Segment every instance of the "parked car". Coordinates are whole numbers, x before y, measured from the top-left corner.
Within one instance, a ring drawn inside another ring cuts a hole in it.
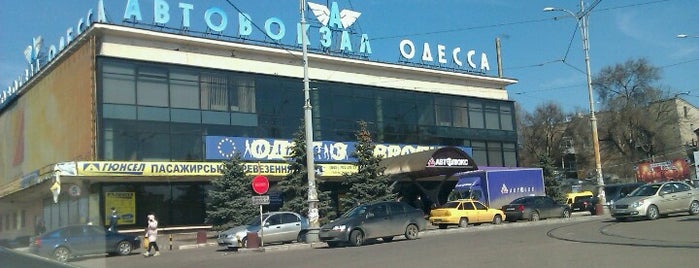
[[[320,228],[319,235],[320,240],[327,243],[329,247],[333,247],[347,243],[352,246],[360,246],[368,239],[382,238],[383,241],[391,241],[395,236],[404,235],[407,239],[412,240],[417,238],[420,231],[424,230],[426,226],[426,222],[424,212],[409,205],[407,203],[394,201],[384,201],[359,205],[351,209],[340,217],[325,225]]]
[[[35,237],[29,248],[30,252],[42,256],[50,257],[62,262],[66,262],[75,257],[84,255],[105,253],[123,255],[129,255],[134,249],[138,249],[141,245],[141,241],[138,236],[108,231],[104,227],[95,225],[74,225],[56,229],[39,236]]]
[[[570,208],[568,205],[559,203],[547,196],[526,196],[515,199],[501,209],[506,214],[506,220],[512,222],[523,219],[526,219],[530,221],[538,221],[539,219],[552,218],[569,218],[571,214]]]
[[[578,202],[579,199],[592,197],[595,195],[590,191],[581,191],[583,192],[567,193],[566,196],[566,204],[571,205],[574,203]]]
[[[263,243],[279,243],[297,241],[301,241],[306,233],[309,225],[308,219],[295,212],[287,211],[281,211],[279,212],[270,212],[262,215],[262,225],[260,219],[260,215],[253,216],[248,220],[246,224],[234,227],[222,232],[218,235],[217,242],[219,246],[230,248],[243,248],[248,247],[248,233],[256,233],[261,239]],[[262,232],[260,234],[260,226],[263,226]]]
[[[444,229],[448,227],[448,225],[457,225],[460,227],[466,227],[470,224],[491,223],[496,224],[500,224],[505,217],[504,211],[497,209],[489,208],[482,203],[471,199],[458,199],[460,200],[451,201],[446,203],[439,208],[433,209],[430,212],[429,220],[431,224],[439,226],[440,229]]]
[[[597,213],[597,209],[596,207],[599,202],[598,201],[598,197],[592,196],[582,196],[580,197],[576,197],[574,198],[574,202],[570,204],[571,210],[573,212],[583,212],[585,211],[590,212],[591,215],[596,215]]]
[[[611,208],[612,205],[618,200],[626,196],[639,187],[645,184],[644,182],[636,182],[632,183],[612,184],[604,186],[605,198],[606,202],[604,205]]]
[[[28,253],[13,249],[5,248],[7,247],[0,246],[0,262],[3,268],[30,267],[55,268],[75,268],[79,267],[66,263],[60,262],[50,259],[38,256],[34,254]]]
[[[611,208],[611,213],[613,217],[620,221],[636,217],[644,217],[651,220],[655,220],[661,216],[669,214],[687,212],[691,215],[699,214],[699,190],[686,183],[673,181],[669,182],[644,184],[625,197],[617,200]]]

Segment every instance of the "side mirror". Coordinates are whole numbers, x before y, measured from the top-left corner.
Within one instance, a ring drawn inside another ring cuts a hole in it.
[[[265,222],[264,225],[264,227],[269,227],[270,226],[270,222]]]
[[[375,216],[375,214],[371,212],[369,212],[366,214],[366,217],[367,219],[371,218]]]

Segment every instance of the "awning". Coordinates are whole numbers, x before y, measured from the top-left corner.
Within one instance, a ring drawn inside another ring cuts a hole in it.
[[[468,171],[477,170],[478,168],[474,160],[464,151],[456,147],[444,147],[442,148],[425,151],[394,157],[386,158],[381,161],[381,166],[385,167],[384,174],[389,175],[398,175],[413,178],[431,177],[440,175],[449,176],[455,173]]]

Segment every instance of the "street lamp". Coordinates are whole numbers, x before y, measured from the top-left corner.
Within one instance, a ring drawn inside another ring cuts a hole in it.
[[[306,237],[306,242],[319,242],[318,234],[320,226],[319,221],[318,203],[319,203],[316,186],[313,144],[312,113],[312,109],[310,97],[310,92],[308,71],[307,40],[305,26],[305,12],[306,0],[299,0],[301,21],[300,21],[302,36],[303,69],[304,77],[303,81],[304,85],[304,95],[305,99],[303,108],[304,108],[305,135],[307,164],[308,186],[308,206],[309,230]]]
[[[578,25],[581,31],[586,68],[587,87],[588,91],[590,115],[590,119],[592,134],[592,138],[595,161],[595,168],[596,172],[599,202],[597,206],[597,212],[601,214],[603,213],[603,206],[606,202],[604,191],[604,181],[602,173],[598,134],[597,129],[597,120],[595,114],[594,101],[592,89],[592,83],[590,67],[589,51],[588,16],[589,10],[585,10],[584,5],[584,1],[580,0],[580,10],[578,13],[574,13],[566,9],[550,7],[546,7],[542,10],[546,12],[557,11],[562,11],[567,13],[578,21]]]

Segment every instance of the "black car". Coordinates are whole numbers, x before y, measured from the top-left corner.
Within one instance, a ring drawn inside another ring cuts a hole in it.
[[[359,246],[363,244],[366,239],[382,238],[383,241],[390,241],[396,236],[403,235],[410,240],[417,238],[419,232],[425,229],[426,223],[424,212],[411,206],[404,202],[387,201],[364,204],[354,207],[337,219],[321,227],[319,233],[320,240],[327,243],[331,248],[342,244],[347,243],[353,246]]]
[[[140,248],[141,242],[138,236],[108,231],[103,226],[89,225],[73,225],[59,228],[46,233],[40,236],[35,237],[29,248],[32,253],[42,256],[50,257],[62,262],[66,262],[72,258],[83,255],[108,253],[109,254],[128,255],[135,249]]]
[[[598,203],[598,197],[591,196],[583,196],[585,197],[581,197],[575,198],[575,201],[571,204],[570,204],[572,212],[582,212],[587,211],[591,213],[591,215],[595,215],[597,214],[596,210],[596,206]]]
[[[571,214],[571,210],[568,205],[559,203],[547,196],[524,196],[516,199],[501,208],[506,216],[506,220],[512,222],[523,219],[531,221],[538,221],[539,219],[552,218],[569,218]]]

